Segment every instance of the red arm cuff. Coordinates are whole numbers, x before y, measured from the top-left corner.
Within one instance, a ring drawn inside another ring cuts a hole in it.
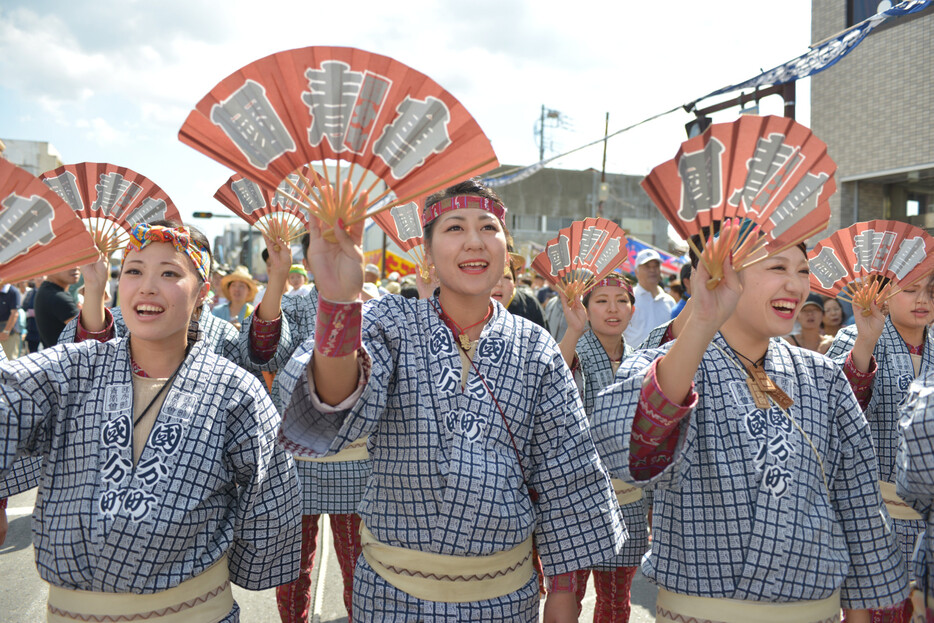
[[[95,332],[89,331],[82,326],[80,314],[77,323],[75,337],[75,342],[77,343],[92,339],[102,342],[108,341],[114,338],[115,332],[113,315],[108,307],[104,309],[105,321],[105,327],[100,331]]]
[[[315,350],[323,356],[328,357],[341,357],[351,355],[359,349],[362,343],[362,302],[338,303],[319,297],[315,336]]]
[[[546,590],[548,593],[561,592],[577,592],[578,586],[578,581],[577,572],[574,571],[554,576],[546,576]]]
[[[877,363],[874,356],[870,360],[869,370],[865,372],[860,371],[855,365],[852,358],[852,352],[850,352],[845,361],[843,368],[844,373],[862,410],[866,409],[872,397],[872,389],[874,378],[877,372]]]
[[[267,363],[274,355],[277,349],[281,331],[281,315],[275,319],[268,321],[261,319],[258,314],[259,305],[254,313],[249,336],[251,352],[255,358]]]

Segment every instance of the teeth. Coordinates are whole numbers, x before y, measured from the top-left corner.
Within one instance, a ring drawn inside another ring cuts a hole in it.
[[[149,312],[160,313],[164,311],[164,309],[160,307],[149,305],[142,304],[137,306],[137,311],[142,312]]]
[[[773,307],[779,309],[789,310],[793,310],[796,306],[792,303],[783,301],[773,303]]]
[[[486,266],[487,264],[486,263],[478,262],[467,262],[469,263],[464,263],[460,265],[463,267],[479,267],[481,268]]]

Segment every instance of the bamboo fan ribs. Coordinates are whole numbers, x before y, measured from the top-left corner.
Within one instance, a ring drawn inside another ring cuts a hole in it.
[[[716,287],[723,275],[723,263],[731,254],[734,267],[740,270],[797,244],[825,229],[830,217],[829,198],[835,190],[834,173],[837,167],[827,154],[826,145],[804,126],[784,117],[744,116],[732,123],[714,124],[701,135],[684,142],[674,158],[656,167],[642,182],[643,188],[683,239],[688,241],[711,275],[707,288]],[[733,225],[722,239],[716,233],[727,223]]]
[[[100,255],[88,231],[67,203],[32,174],[0,158],[0,283],[13,283],[64,270],[96,261]]]
[[[84,163],[66,165],[44,174],[39,178],[69,205],[90,231],[96,245],[107,257],[126,246],[129,240],[129,233],[134,225],[157,220],[182,220],[170,197],[156,184],[144,176],[128,168],[108,163]]]
[[[864,314],[870,314],[872,305],[880,305],[900,291],[915,285],[934,271],[934,238],[924,230],[906,223],[888,220],[875,220],[855,224],[845,229],[838,230],[817,244],[809,254],[812,290],[847,301],[862,309]]]
[[[430,78],[390,58],[351,48],[310,47],[276,53],[245,66],[218,83],[196,106],[179,132],[180,140],[220,162],[264,190],[266,206],[260,217],[246,219],[267,233],[296,238],[298,222],[313,216],[331,227],[348,227],[384,210],[389,210],[498,165],[488,138],[461,104]],[[218,196],[227,206],[237,205]],[[244,210],[232,209],[243,218]]]
[[[615,223],[604,218],[587,218],[559,231],[557,237],[547,243],[545,250],[532,261],[532,268],[552,285],[559,289],[572,301],[583,294],[623,263],[628,258],[626,232]]]

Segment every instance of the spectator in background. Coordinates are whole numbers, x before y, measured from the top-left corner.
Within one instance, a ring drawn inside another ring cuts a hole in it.
[[[519,280],[513,296],[511,302],[503,303],[511,314],[523,317],[547,329],[542,308],[534,294],[531,286],[535,278],[527,273],[519,274],[525,263],[524,257],[513,252],[511,237],[507,237],[510,260],[510,266]]]
[[[34,353],[39,351],[41,346],[41,341],[35,316],[35,301],[37,290],[35,281],[28,282],[28,288],[23,298],[23,309],[26,317],[25,324],[26,329],[24,341],[26,354]]]
[[[300,264],[293,264],[290,268],[287,280],[290,289],[283,296],[306,296],[311,292],[312,287],[308,282],[308,274],[306,269]]]
[[[843,306],[834,298],[828,297],[824,297],[823,302],[823,333],[833,338],[844,323],[845,317]]]
[[[691,265],[689,261],[681,267],[679,276],[682,292],[682,296],[675,306],[672,310],[671,315],[672,320],[676,318],[684,308],[691,295],[691,285],[690,281],[691,271]]]
[[[567,329],[567,323],[560,300],[559,296],[552,296],[544,306],[543,314],[545,319],[548,330],[556,342],[560,342],[564,335]]]
[[[74,298],[67,290],[71,286],[77,283],[81,277],[78,267],[48,275],[37,291],[35,299],[35,317],[42,344],[47,347],[55,346],[62,331],[67,323],[72,319],[77,316],[80,310]]]
[[[19,316],[19,310],[22,304],[22,296],[18,289],[12,284],[5,284],[0,289],[0,344],[8,359],[15,359],[20,355],[21,335],[15,331]]]
[[[634,289],[635,303],[632,319],[624,334],[627,343],[636,347],[642,343],[652,329],[670,320],[672,310],[675,306],[675,300],[660,287],[661,273],[660,255],[653,249],[647,248],[639,252],[636,257],[636,274],[638,283]]]
[[[239,330],[243,320],[253,312],[253,301],[258,291],[256,283],[245,266],[238,266],[235,270],[222,279],[222,292],[228,302],[215,307],[211,313],[216,316],[231,323]]]
[[[822,322],[824,315],[824,308],[821,296],[811,293],[801,306],[798,314],[797,321],[800,327],[799,331],[784,338],[790,343],[796,346],[824,354],[829,348],[833,340],[831,336],[825,335],[822,330]]]

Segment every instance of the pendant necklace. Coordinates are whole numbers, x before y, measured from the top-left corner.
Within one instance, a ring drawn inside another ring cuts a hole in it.
[[[485,316],[480,320],[462,329],[445,311],[439,300],[438,302],[441,309],[441,318],[452,331],[459,342],[463,350],[468,351],[470,348],[471,341],[467,335],[467,331],[489,320],[492,314],[494,308],[491,302]]]

